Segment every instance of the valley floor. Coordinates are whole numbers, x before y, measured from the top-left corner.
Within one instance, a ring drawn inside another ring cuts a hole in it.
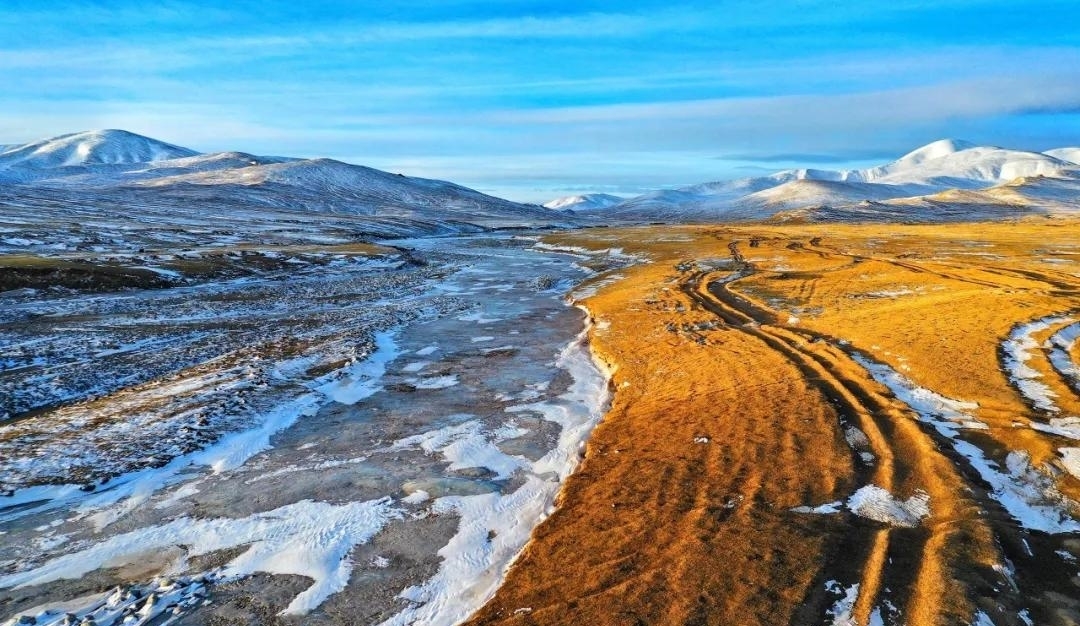
[[[451,624],[463,620],[492,594],[501,574],[549,509],[562,481],[578,462],[580,444],[603,413],[608,395],[605,376],[590,361],[582,312],[567,305],[562,294],[595,271],[626,262],[618,256],[599,259],[535,248],[536,237],[503,235],[394,241],[393,247],[358,251],[262,248],[234,257],[223,276],[154,289],[96,292],[36,288],[10,291],[2,311],[3,396],[8,417],[0,432],[0,624],[32,616],[38,624],[377,624]],[[258,273],[235,277],[255,263]]]
[[[270,263],[262,274],[127,292],[11,291],[2,313],[4,421],[0,429],[0,619],[34,614],[38,623],[159,624],[833,624],[1075,624],[1080,614],[1080,226],[1049,220],[1005,224],[644,227],[571,231],[537,237],[493,235],[411,240],[347,255],[312,250]]]

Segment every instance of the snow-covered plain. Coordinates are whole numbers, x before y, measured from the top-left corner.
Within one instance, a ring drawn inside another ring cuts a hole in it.
[[[0,341],[6,359],[0,378],[5,412],[13,416],[58,405],[57,409],[0,425],[0,488],[11,490],[73,478],[83,483],[92,483],[201,448],[222,433],[264,422],[285,399],[306,395],[312,387],[338,402],[354,392],[337,380],[320,381],[308,374],[364,358],[376,350],[375,333],[420,316],[467,311],[469,305],[453,297],[426,298],[429,282],[445,276],[448,270],[434,266],[412,267],[399,261],[387,267],[354,262],[336,266],[332,272],[316,265],[266,279],[211,282],[190,287],[97,295],[33,293],[9,298],[0,318],[10,329]],[[150,429],[160,434],[149,442],[143,435]]]

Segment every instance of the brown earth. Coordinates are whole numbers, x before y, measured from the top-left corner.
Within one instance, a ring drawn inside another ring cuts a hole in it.
[[[26,254],[0,255],[0,292],[28,288],[35,289],[62,288],[90,292],[100,292],[127,289],[150,289],[174,286],[177,281],[145,267],[149,265],[175,273],[179,278],[204,279],[256,275],[260,273],[292,269],[288,259],[298,256],[305,258],[309,263],[326,264],[332,255],[346,257],[373,257],[405,253],[399,249],[360,242],[328,246],[300,245],[266,246],[244,245],[193,249],[183,251],[197,256],[176,256],[175,252],[149,250],[123,261],[114,256],[81,252],[56,254],[47,256]]]
[[[54,287],[91,291],[104,291],[139,288],[157,288],[169,286],[171,282],[161,275],[145,269],[100,263],[61,260],[36,257],[13,257],[0,259],[0,292],[17,289],[31,288],[36,289]]]
[[[613,406],[590,440],[585,460],[564,486],[557,511],[542,524],[494,597],[469,624],[603,625],[674,624],[832,624],[839,588],[860,587],[848,623],[869,624],[874,613],[886,624],[970,624],[981,610],[1000,626],[1022,624],[1021,610],[1038,624],[1080,623],[1080,577],[1065,556],[1080,555],[1080,537],[1024,530],[1000,507],[971,466],[849,357],[856,349],[943,396],[979,403],[973,414],[990,428],[964,437],[1001,465],[1008,451],[1022,450],[1065,497],[1080,499],[1080,481],[1064,471],[1056,450],[1069,442],[1029,428],[1054,416],[1028,406],[1003,370],[999,347],[1015,325],[1055,313],[1080,310],[1080,226],[1074,223],[1026,222],[1016,224],[927,226],[656,227],[567,233],[547,239],[549,243],[599,249],[614,247],[649,258],[583,301],[595,321],[592,350],[615,369]],[[902,528],[844,513],[817,515],[791,509],[843,500],[868,483],[880,486],[902,500],[920,491],[930,495],[930,515],[914,528]],[[1039,354],[1029,364],[1044,374],[1064,415],[1080,415],[1080,399]]]

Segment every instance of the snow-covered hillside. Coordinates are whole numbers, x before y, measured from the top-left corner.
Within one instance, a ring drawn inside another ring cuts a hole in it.
[[[1073,213],[1080,210],[1080,196],[1071,191],[1076,185],[1080,148],[1065,148],[1042,153],[975,145],[971,142],[945,139],[923,146],[888,164],[863,170],[826,170],[804,169],[784,170],[768,176],[701,184],[677,189],[656,191],[632,198],[604,211],[608,219],[642,221],[670,221],[763,220],[782,213],[781,218],[814,216],[818,219],[873,219],[882,202],[890,205],[881,215],[886,219],[913,220],[961,219],[1016,215],[1018,210],[1041,214]],[[968,202],[941,210],[942,193],[951,190],[968,190],[983,200],[977,206]],[[981,192],[1018,180],[1024,181],[1022,198],[1015,192]],[[1004,210],[1005,197],[1021,203]],[[974,211],[969,217],[964,215],[965,210]],[[1048,193],[1040,189],[1053,187]]]
[[[278,207],[292,206],[317,211],[366,215],[391,215],[405,217],[426,217],[470,221],[487,225],[488,221],[502,221],[509,225],[552,220],[550,213],[529,205],[522,205],[487,195],[450,182],[405,176],[329,159],[281,160],[255,160],[238,167],[200,167],[177,171],[173,167],[168,175],[146,176],[130,181],[130,187],[145,191],[156,190],[166,194],[181,193],[188,197],[229,195],[254,204]],[[157,163],[155,169],[142,174],[161,173],[167,163]]]
[[[110,129],[69,134],[22,145],[6,145],[0,154],[0,170],[15,169],[47,169],[64,167],[106,164],[135,164],[194,156],[198,152],[121,130]]]
[[[1080,147],[1068,147],[1045,151],[1044,154],[1045,154],[1058,159],[1080,165]]]
[[[1010,180],[1020,177],[1056,175],[1072,164],[1042,153],[978,146],[965,142],[942,140],[919,149],[890,164],[881,167],[855,172],[848,180],[888,184],[916,184],[973,188],[983,187],[987,184]]]
[[[598,193],[577,195],[563,197],[547,202],[543,206],[550,209],[573,211],[585,211],[608,208],[622,202],[624,198],[608,194]]]
[[[600,193],[564,197],[540,207],[497,198],[450,182],[411,177],[329,159],[299,159],[226,152],[205,154],[120,130],[103,130],[66,135],[23,145],[0,146],[0,212],[13,213],[26,222],[93,220],[207,225],[210,215],[227,216],[231,228],[242,229],[257,222],[262,233],[290,231],[269,224],[345,220],[334,226],[335,239],[344,231],[359,237],[390,237],[473,231],[485,228],[588,225],[594,223],[754,221],[761,220],[882,220],[931,221],[1080,213],[1080,148],[1062,148],[1042,153],[980,145],[958,140],[937,140],[886,164],[862,170],[789,169],[765,176],[659,190],[628,199]],[[22,232],[16,221],[4,238],[13,241],[40,241],[33,231]]]
[[[77,215],[82,222],[114,223],[118,218],[141,222],[203,225],[211,229],[225,226],[219,216],[228,215],[227,227],[242,230],[258,225],[259,232],[291,230],[271,227],[269,223],[327,223],[336,215],[351,217],[333,228],[338,239],[341,227],[359,237],[391,237],[472,231],[489,228],[575,225],[575,218],[538,207],[504,200],[449,182],[411,177],[329,159],[297,159],[259,156],[238,152],[204,154],[124,131],[108,130],[72,134],[6,149],[0,155],[0,213],[13,213],[28,223],[43,219],[69,223]],[[11,241],[36,241],[41,237],[15,230],[4,230]]]

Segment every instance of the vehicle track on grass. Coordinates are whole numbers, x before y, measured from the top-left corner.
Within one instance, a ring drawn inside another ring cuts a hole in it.
[[[854,484],[851,453],[836,429],[835,408],[800,376],[799,371],[755,338],[697,322],[712,317],[692,310],[694,301],[676,288],[652,293],[654,281],[631,282],[647,302],[636,314],[649,321],[644,343],[638,343],[641,333],[616,333],[618,345],[605,341],[606,331],[593,338],[600,357],[620,365],[613,378],[617,392],[611,410],[594,432],[579,470],[564,483],[557,510],[537,531],[494,598],[469,623],[580,624],[817,624],[833,601],[815,564],[834,552],[828,544],[841,533],[822,533],[821,528],[840,528],[835,518],[791,512],[791,507],[848,496]],[[635,268],[628,273],[653,275],[655,266]],[[718,381],[687,374],[714,371]],[[747,359],[761,366],[761,372],[742,366]],[[590,305],[591,314],[604,316],[603,309]],[[872,542],[873,532],[861,536]]]
[[[1018,611],[1025,610],[1040,623],[1063,623],[1060,616],[1076,610],[1076,603],[1068,600],[1073,573],[1066,565],[1067,559],[1058,555],[1068,554],[1068,537],[1025,530],[988,491],[988,487],[967,458],[950,450],[948,444],[929,429],[922,429],[930,445],[913,441],[914,446],[893,441],[894,449],[918,450],[933,457],[949,459],[952,479],[942,482],[943,487],[951,484],[954,495],[969,492],[972,506],[960,506],[957,510],[977,511],[982,508],[991,514],[983,516],[990,534],[983,533],[984,553],[999,563],[997,576],[988,573],[971,576],[978,569],[959,561],[943,564],[959,579],[965,578],[977,606],[1000,619],[1012,619]],[[717,303],[742,314],[743,328],[748,332],[767,333],[782,341],[786,338],[792,347],[822,343],[831,347],[808,354],[831,372],[843,372],[850,357],[837,347],[841,343],[835,338],[803,328],[786,328],[778,326],[775,312],[730,289],[736,282],[753,274],[753,266],[737,257],[732,243],[733,258],[741,265],[736,280],[711,280],[707,277],[697,276],[699,296],[712,295],[714,309]],[[1072,412],[1077,392],[1055,364],[1049,362],[1050,346],[1038,340],[1038,348],[1031,352],[1045,378],[1064,405]],[[1037,272],[1010,272],[977,266],[989,274],[1044,282],[1056,297],[1075,293],[1075,284],[1058,282]],[[1001,467],[1005,466],[1001,445],[977,430],[969,433],[963,439],[986,449]],[[860,388],[873,387],[876,383],[866,380],[865,372],[856,365],[857,378],[843,377],[844,383]],[[1053,414],[1035,408],[1025,399],[1029,409],[1027,419],[1042,423]],[[1043,334],[1050,336],[1071,324],[1059,322]],[[895,414],[870,412],[876,420],[894,419]],[[943,548],[950,533],[946,529],[938,538],[937,544]],[[929,270],[942,278],[962,280],[966,278]],[[1009,374],[1010,385],[1023,397],[1016,380]],[[937,526],[930,524],[932,535],[926,545],[933,545]],[[991,596],[997,597],[992,609],[986,600]],[[1008,284],[991,284],[992,288],[1008,288]],[[993,591],[994,577],[1002,591]],[[958,518],[944,523],[953,524],[963,521]],[[1001,369],[1008,369],[1003,359]],[[912,410],[904,405],[903,413]]]
[[[627,270],[625,279],[588,297],[585,304],[604,329],[593,333],[593,352],[615,366],[613,406],[590,439],[582,465],[563,485],[558,508],[539,528],[492,600],[468,621],[469,625],[777,624],[973,624],[988,618],[1000,626],[1020,626],[1029,614],[1037,623],[1066,624],[1074,614],[1073,572],[1059,550],[1076,553],[1075,538],[1032,530],[1009,512],[1018,510],[999,491],[1008,450],[987,431],[959,430],[976,422],[958,420],[939,432],[933,414],[880,373],[873,361],[838,337],[808,328],[739,289],[740,281],[787,273],[805,281],[798,289],[831,289],[847,280],[853,263],[881,261],[866,272],[903,270],[1001,293],[1062,294],[1067,287],[1010,275],[908,260],[831,251],[815,236],[809,245],[784,237],[723,230],[706,232],[730,261],[695,260],[694,252],[675,250],[669,260]],[[865,519],[850,495],[872,485],[902,502],[924,490],[929,497],[929,514],[912,524]],[[752,237],[762,252],[782,248],[783,260],[799,271],[768,270],[769,257],[759,269],[747,248]],[[819,505],[834,500],[837,514]]]
[[[836,407],[841,429],[856,427],[866,435],[876,462],[862,473],[861,484],[874,484],[896,494],[902,485],[914,485],[942,499],[942,494],[959,493],[963,479],[936,450],[935,441],[911,421],[903,407],[886,395],[835,345],[835,340],[807,331],[778,327],[775,313],[731,292],[729,285],[757,271],[741,254],[738,240],[728,246],[737,268],[734,281],[715,272],[695,272],[682,279],[680,286],[697,304],[721,318],[731,328],[756,337],[789,360]],[[856,523],[854,533],[847,534],[837,543],[835,555],[823,576],[828,579],[860,584],[852,615],[858,623],[869,623],[871,614],[886,600],[903,608],[904,614],[926,616],[938,614],[938,607],[961,608],[947,598],[948,593],[963,595],[944,574],[953,568],[943,553],[948,537],[954,534],[955,513],[972,507],[974,503],[962,501],[946,505],[923,532],[892,528],[872,528]],[[974,527],[965,531],[973,536],[986,535]],[[936,466],[935,471],[925,471],[927,463]],[[906,596],[896,590],[911,590]],[[885,598],[884,589],[894,592]],[[893,561],[903,565],[889,568]]]
[[[618,349],[615,404],[591,438],[585,460],[564,485],[558,509],[537,531],[492,601],[473,617],[469,624],[832,624],[840,587],[859,585],[851,616],[862,625],[885,612],[888,623],[967,623],[973,614],[969,590],[989,595],[992,582],[953,575],[977,558],[996,552],[992,535],[977,518],[975,501],[958,495],[966,484],[902,405],[874,383],[834,345],[773,326],[775,314],[725,291],[725,281],[755,272],[735,242],[728,249],[737,266],[734,274],[695,270],[692,263],[660,283],[673,285],[644,298],[652,324],[672,332]],[[821,516],[793,509],[848,498],[856,489],[874,484],[902,501],[924,489],[931,496],[933,515],[915,528],[900,528],[847,513]],[[874,459],[871,465],[844,440],[857,427]],[[621,371],[640,369],[647,375],[620,381]],[[973,548],[979,556],[958,555],[958,544]],[[990,568],[988,559],[976,571],[983,576]]]
[[[998,282],[973,278],[958,272],[975,270],[992,276],[1038,282],[1042,283],[1055,290],[1054,295],[1067,297],[1080,294],[1080,288],[1067,273],[1052,270],[1038,271],[976,263],[961,265],[940,260],[931,260],[932,264],[955,271],[946,271],[930,268],[925,265],[883,256],[870,256],[847,253],[825,245],[818,239],[818,243],[812,243],[804,248],[808,251],[857,258],[870,259],[905,269],[917,273],[927,273],[945,279],[991,288],[1005,288],[1009,286]]]
[[[680,286],[697,304],[722,319],[729,328],[745,333],[761,341],[790,361],[817,390],[834,405],[841,428],[848,424],[858,427],[867,437],[876,459],[872,467],[861,469],[859,483],[875,484],[891,492],[895,490],[895,459],[885,437],[869,415],[880,408],[873,398],[859,390],[858,396],[846,385],[835,377],[815,359],[808,356],[789,342],[759,326],[766,316],[744,301],[744,309],[750,309],[753,313],[738,309],[713,295],[713,289],[722,289],[723,281],[712,279],[709,273],[695,273],[686,278]],[[812,590],[812,595],[821,595],[826,580],[840,580],[850,584],[857,581],[860,586],[857,604],[853,609],[853,617],[862,622],[868,622],[884,578],[882,571],[892,529],[862,527],[836,543],[828,560],[831,571],[823,571],[818,584]],[[803,605],[822,607],[821,598],[807,597]],[[839,554],[847,554],[847,563],[837,563]],[[738,250],[732,247],[733,257],[739,262]],[[825,623],[825,614],[819,614],[821,621]]]

